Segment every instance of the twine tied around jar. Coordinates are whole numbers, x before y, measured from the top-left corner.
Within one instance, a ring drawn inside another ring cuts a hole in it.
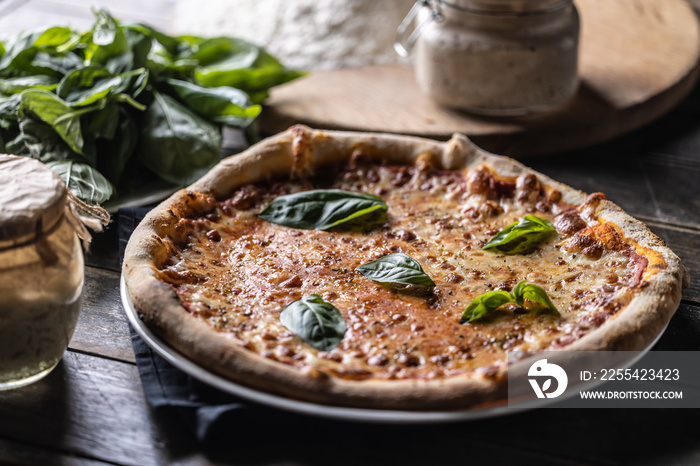
[[[0,153],[0,252],[35,244],[37,250],[43,248],[38,243],[47,243],[47,239],[66,223],[82,242],[83,247],[87,250],[92,238],[88,228],[100,232],[110,221],[110,214],[101,207],[87,204],[70,191],[58,174],[36,159]]]
[[[68,198],[66,204],[66,217],[68,221],[73,227],[81,240],[84,248],[87,250],[92,239],[89,229],[100,233],[106,225],[108,225],[111,219],[109,213],[104,209],[96,205],[89,205],[78,198],[69,190],[67,190]]]

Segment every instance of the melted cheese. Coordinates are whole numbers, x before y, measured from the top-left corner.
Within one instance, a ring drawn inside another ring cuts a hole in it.
[[[435,172],[417,167],[367,166],[324,175],[322,183],[314,185],[307,181],[242,187],[231,198],[217,204],[213,212],[187,220],[188,241],[175,245],[177,252],[162,269],[164,279],[174,284],[188,312],[229,335],[243,346],[266,357],[302,369],[314,368],[341,378],[403,379],[453,376],[505,365],[507,351],[557,349],[578,339],[621,310],[631,299],[631,287],[637,283],[634,255],[626,244],[602,247],[593,239],[584,244],[576,242],[584,225],[589,231],[599,224],[595,219],[574,217],[579,224],[578,233],[561,233],[528,255],[506,255],[481,249],[497,231],[531,213],[554,222],[555,215],[573,208],[558,202],[558,193],[543,189],[532,175],[527,179],[500,179],[485,169],[472,172]],[[381,195],[389,207],[386,223],[364,232],[362,228],[336,229],[328,232],[292,229],[258,219],[257,215],[275,196],[315,188],[335,188]],[[285,328],[278,318],[285,305],[315,292],[339,309],[347,324],[347,333],[337,348],[321,353]],[[471,324],[458,324],[464,309],[476,296],[495,289],[511,289],[521,279],[543,286],[562,316],[524,313],[506,306]],[[417,260],[437,285],[432,292],[383,286],[365,277],[354,269],[360,265],[391,253],[404,252]],[[591,242],[598,244],[598,251],[589,250]]]

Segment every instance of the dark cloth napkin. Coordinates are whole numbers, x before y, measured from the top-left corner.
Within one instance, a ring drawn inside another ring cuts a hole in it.
[[[322,425],[333,421],[326,421],[271,408],[247,401],[219,390],[199,381],[171,365],[152,350],[130,326],[132,343],[141,380],[147,400],[155,413],[170,418],[174,416],[187,426],[201,444],[219,444],[221,437],[241,429],[242,425],[249,429],[273,422],[277,429],[302,423],[307,428],[322,429]],[[124,250],[132,232],[148,211],[148,208],[127,208],[119,210],[118,224],[120,260],[123,260]]]

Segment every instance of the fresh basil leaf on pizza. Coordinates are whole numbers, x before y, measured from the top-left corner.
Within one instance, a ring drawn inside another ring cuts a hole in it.
[[[417,261],[406,254],[402,253],[392,253],[357,267],[356,270],[372,280],[379,282],[423,286],[431,288],[436,285],[433,281],[423,270],[421,266]]]
[[[335,189],[323,190],[304,191],[286,195],[276,198],[259,214],[260,218],[270,222],[295,228],[306,229],[326,230],[377,211],[385,211],[387,207],[383,200],[378,196],[370,194],[349,192]]]
[[[556,234],[556,230],[551,222],[533,215],[528,215],[519,221],[511,224],[502,230],[485,245],[482,249],[493,249],[508,254],[526,254],[531,252],[543,242]]]
[[[325,351],[329,351],[338,346],[346,331],[346,325],[340,312],[331,304],[323,300],[319,295],[313,294],[287,305],[280,315],[280,319],[283,325],[307,342],[316,348]]]

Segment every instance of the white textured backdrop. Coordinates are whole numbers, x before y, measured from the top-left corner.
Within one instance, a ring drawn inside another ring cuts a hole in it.
[[[344,67],[357,67],[370,64],[383,64],[401,62],[400,58],[392,48],[396,29],[413,4],[415,0],[176,0],[172,28],[175,33],[188,33],[205,36],[228,35],[242,38],[266,47],[268,51],[280,58],[287,66],[304,69],[326,69]]]

